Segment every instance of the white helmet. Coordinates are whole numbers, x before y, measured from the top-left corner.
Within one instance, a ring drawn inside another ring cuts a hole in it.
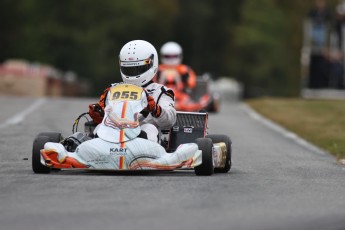
[[[180,45],[178,43],[174,42],[167,42],[162,46],[160,51],[161,59],[162,63],[168,65],[177,65],[181,63],[182,61],[182,49]]]
[[[153,45],[146,41],[140,40],[131,41],[124,45],[120,52],[119,57],[120,70],[122,78],[125,83],[134,84],[140,86],[142,86],[149,82],[156,74],[158,69],[158,55],[156,50]]]

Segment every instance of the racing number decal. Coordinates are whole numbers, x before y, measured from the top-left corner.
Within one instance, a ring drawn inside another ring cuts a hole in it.
[[[140,100],[142,95],[142,88],[134,85],[125,84],[121,84],[116,86],[111,89],[111,100],[134,100]]]
[[[115,91],[112,96],[112,100],[127,99],[133,100],[137,100],[138,98],[138,92],[134,92],[124,91],[120,92],[122,91]]]

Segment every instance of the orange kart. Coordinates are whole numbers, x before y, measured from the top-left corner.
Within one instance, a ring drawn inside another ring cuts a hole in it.
[[[171,88],[174,92],[175,96],[175,107],[177,111],[195,112],[204,110],[210,112],[218,112],[220,99],[219,101],[219,95],[210,93],[209,86],[209,78],[201,77],[197,78],[197,82],[195,87],[193,90],[189,90],[185,89],[183,83],[179,74],[175,69],[167,69],[161,72],[159,82],[167,87]]]

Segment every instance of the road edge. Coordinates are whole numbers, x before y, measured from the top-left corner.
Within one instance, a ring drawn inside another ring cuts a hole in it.
[[[256,112],[256,111],[246,104],[245,103],[241,103],[241,108],[248,116],[264,125],[272,130],[293,141],[299,145],[311,151],[320,155],[326,155],[334,157],[332,154],[325,150],[320,148],[317,146],[311,143],[294,133],[286,129],[280,125],[265,117]]]

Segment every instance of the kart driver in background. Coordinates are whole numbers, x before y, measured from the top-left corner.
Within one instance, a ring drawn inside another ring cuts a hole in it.
[[[162,72],[166,70],[170,70],[173,69],[177,71],[181,78],[182,79],[180,79],[183,85],[183,91],[188,93],[190,94],[192,89],[195,87],[196,83],[196,75],[194,71],[190,67],[186,65],[181,63],[183,58],[181,46],[177,43],[172,41],[166,43],[162,46],[160,51],[161,61],[162,64],[160,64],[159,69],[157,76],[156,82],[160,82],[160,77]]]
[[[142,132],[145,133],[141,136],[153,141],[158,142],[159,128],[168,128],[172,127],[176,120],[176,111],[174,107],[174,92],[170,89],[158,83],[154,83],[152,79],[156,76],[158,69],[158,55],[156,50],[153,45],[146,41],[140,40],[133,40],[124,45],[119,54],[119,62],[122,79],[124,83],[132,84],[143,87],[147,93],[147,97],[148,105],[146,109],[142,111],[139,119]],[[104,116],[104,109],[107,103],[108,92],[116,83],[105,89],[105,90],[101,96],[98,103],[89,105],[89,113],[94,122],[97,124],[101,123]]]

